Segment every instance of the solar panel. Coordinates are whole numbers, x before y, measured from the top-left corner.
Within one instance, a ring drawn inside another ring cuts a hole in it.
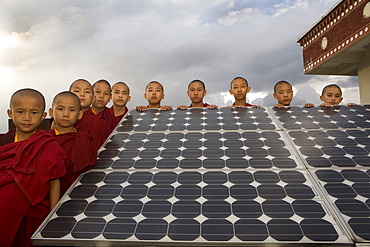
[[[297,148],[310,166],[318,168],[327,167],[343,168],[348,167],[352,167],[365,168],[370,166],[369,158],[370,146],[370,140],[369,136],[370,132],[367,130],[359,130],[320,130],[298,131],[290,131],[289,134]]]
[[[273,109],[277,117],[285,129],[327,129],[350,128],[370,128],[370,105],[357,105],[349,107],[343,106],[321,107],[305,108],[299,107],[277,108]]]
[[[153,108],[145,112],[130,111],[113,133],[100,151],[96,167],[80,177],[61,200],[55,209],[34,235],[33,240],[34,244],[61,245],[75,244],[140,245],[223,245],[227,244],[244,245],[277,245],[288,246],[293,243],[327,245],[353,245],[354,241],[365,243],[369,241],[369,181],[369,131],[366,126],[369,122],[369,106],[358,106],[351,108],[339,106],[328,109],[291,107],[282,109],[264,108],[235,108],[227,107],[219,109],[195,108],[184,110],[159,111]],[[344,124],[344,118],[351,122],[352,126]]]
[[[356,241],[360,242],[369,241],[370,239],[370,174],[370,170],[344,169],[346,170],[320,170],[316,171],[316,174],[319,179],[321,184],[325,189],[329,196],[328,197],[336,206],[339,210],[344,220],[345,220],[356,237]]]

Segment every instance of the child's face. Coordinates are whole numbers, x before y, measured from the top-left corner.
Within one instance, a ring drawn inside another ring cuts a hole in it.
[[[161,85],[157,83],[150,83],[147,87],[146,92],[144,95],[144,97],[148,100],[149,104],[153,105],[158,104],[160,103],[163,98],[164,100],[164,96]]]
[[[92,103],[93,98],[93,94],[92,87],[88,82],[84,81],[78,81],[74,82],[70,90],[72,92],[76,94],[80,100],[81,106],[82,109],[86,109],[89,108]]]
[[[232,82],[232,86],[230,90],[229,89],[230,94],[234,96],[235,100],[242,100],[246,98],[246,94],[249,93],[250,89],[247,84],[243,79],[239,79],[239,78]]]
[[[202,102],[205,95],[206,95],[206,91],[204,88],[202,83],[198,82],[195,82],[191,83],[187,92],[188,95],[191,100],[192,103],[198,103]]]
[[[320,100],[324,102],[325,104],[332,105],[339,105],[343,98],[342,97],[340,90],[336,87],[328,87],[325,91],[323,95],[321,97],[320,95]]]
[[[52,107],[49,111],[49,115],[54,119],[55,125],[58,130],[58,127],[63,128],[73,128],[78,119],[82,118],[82,111],[80,111],[79,106],[76,102],[76,100],[70,96],[59,96]]]
[[[94,93],[93,106],[97,107],[98,108],[104,108],[108,103],[111,99],[111,91],[110,86],[104,83],[96,83],[94,87]]]
[[[115,84],[112,89],[112,100],[114,105],[119,106],[126,106],[127,102],[130,101],[131,97],[130,95],[129,97],[129,91],[127,86],[123,84]]]
[[[43,111],[44,105],[42,100],[36,97],[28,96],[24,96],[20,97],[16,97],[13,101],[11,107],[8,111],[8,116],[12,119],[15,126],[18,132],[26,134],[29,134],[35,131],[44,119],[46,116],[46,112]]]
[[[273,95],[276,100],[277,98],[278,104],[281,104],[285,106],[289,106],[292,100],[293,96],[293,91],[291,85],[290,85],[286,83],[281,83],[276,87],[276,91]]]

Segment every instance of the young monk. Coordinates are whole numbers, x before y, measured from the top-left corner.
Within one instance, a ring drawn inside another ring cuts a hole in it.
[[[290,106],[290,104],[293,98],[293,92],[292,87],[290,83],[286,81],[280,81],[275,84],[274,89],[273,97],[276,99],[277,99],[278,103],[274,105],[274,107],[281,108],[285,107],[286,106]]]
[[[250,88],[246,79],[242,77],[237,77],[233,79],[230,84],[230,88],[229,93],[234,96],[235,100],[235,101],[232,106],[233,107],[245,107],[243,106],[252,107],[260,107],[257,105],[253,105],[246,102],[246,94],[250,92]]]
[[[54,128],[47,132],[52,134],[68,156],[66,162],[66,175],[60,179],[60,185],[61,195],[63,195],[80,174],[90,169],[95,165],[97,157],[92,148],[93,144],[91,137],[88,133],[81,131],[76,131],[74,126],[78,119],[82,117],[81,107],[79,98],[73,93],[68,91],[64,91],[55,96],[52,103],[52,108],[49,109],[49,114],[54,120]]]
[[[342,91],[340,87],[338,85],[334,84],[330,84],[330,85],[325,86],[322,91],[322,95],[320,96],[320,100],[324,102],[319,106],[326,106],[339,105],[343,99],[342,95]],[[357,105],[354,103],[348,103],[347,106],[352,106]]]
[[[113,104],[112,107],[108,108],[107,111],[110,115],[109,119],[110,118],[114,120],[112,122],[111,120],[110,128],[112,132],[113,130],[121,120],[127,113],[128,112],[127,103],[131,100],[130,91],[130,90],[127,84],[123,82],[118,82],[113,85],[112,90],[112,100]]]
[[[10,100],[10,107],[7,113],[12,120],[16,128],[1,136],[0,157],[0,240],[1,246],[31,246],[30,238],[33,233],[38,227],[50,211],[56,204],[59,199],[60,193],[60,189],[59,178],[65,174],[65,169],[64,162],[66,155],[52,135],[42,130],[36,130],[46,116],[45,107],[45,99],[41,93],[33,89],[21,89],[14,93]]]
[[[94,97],[93,98],[92,107],[91,107],[94,113],[97,114],[102,112],[107,109],[106,105],[110,102],[112,96],[111,92],[112,90],[110,84],[107,80],[103,79],[99,80],[93,84]]]
[[[137,105],[136,110],[140,111],[144,111],[148,109],[149,108],[158,108],[161,110],[168,110],[172,109],[172,106],[161,106],[161,100],[165,97],[163,85],[156,81],[152,81],[147,84],[147,85],[145,89],[144,97],[148,100],[148,105],[146,106],[138,106]]]
[[[92,111],[96,114],[101,114],[104,119],[106,120],[108,127],[108,134],[110,134],[118,123],[116,118],[115,115],[111,114],[110,110],[106,106],[110,101],[112,98],[112,89],[109,82],[106,80],[103,79],[99,80],[93,84],[94,96],[92,104]]]
[[[191,101],[191,102],[190,106],[182,105],[177,107],[180,109],[184,110],[188,108],[197,107],[206,107],[212,109],[214,109],[218,107],[217,105],[210,105],[207,103],[203,103],[203,99],[206,95],[207,91],[206,91],[204,82],[200,81],[202,80],[195,80],[191,81],[188,86],[188,90],[187,93]]]
[[[319,105],[321,106],[328,107],[336,105],[338,105],[342,102],[343,98],[342,95],[342,91],[340,87],[338,85],[334,84],[330,84],[330,85],[325,86],[322,91],[322,93],[320,97],[320,100],[324,102],[323,103]],[[304,105],[306,106],[304,107],[312,107],[315,105],[313,104],[308,103]],[[347,106],[352,106],[357,105],[354,103],[348,103]]]
[[[93,89],[91,84],[86,80],[82,79],[78,79],[72,83],[69,89],[72,92],[77,95],[80,100],[81,104],[81,108],[83,115],[81,119],[76,122],[75,127],[77,131],[83,131],[89,133],[92,138],[93,142],[93,149],[95,154],[101,146],[105,141],[110,134],[107,122],[106,121],[101,114],[95,114],[90,106],[92,102],[93,98]]]

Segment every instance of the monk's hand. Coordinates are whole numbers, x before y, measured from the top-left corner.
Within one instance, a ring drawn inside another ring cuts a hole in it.
[[[331,107],[332,105],[325,103],[320,104],[321,107]]]
[[[137,106],[136,109],[138,111],[143,112],[147,110],[149,108],[146,106]]]
[[[347,106],[355,106],[357,104],[355,103],[348,103]]]
[[[167,110],[171,110],[172,108],[172,106],[170,106],[164,105],[166,106],[162,106],[161,105],[160,110],[166,111]]]
[[[276,104],[272,107],[279,108],[283,108],[286,107],[282,104]]]
[[[181,105],[177,107],[177,109],[184,110],[186,110],[188,107],[185,105]]]
[[[314,104],[310,103],[306,103],[305,105],[304,103],[304,107],[309,108],[314,107]]]
[[[216,109],[219,107],[216,105],[208,105],[207,108],[212,109]]]

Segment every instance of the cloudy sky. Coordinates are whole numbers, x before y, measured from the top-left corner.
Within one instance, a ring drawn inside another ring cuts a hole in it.
[[[268,106],[276,103],[272,96],[273,85],[280,80],[288,80],[294,87],[295,95],[292,104],[301,105],[308,102],[319,103],[319,93],[324,85],[337,82],[344,90],[344,102],[358,102],[357,77],[308,76],[303,74],[302,51],[296,40],[338,1],[336,0],[219,0],[202,1],[182,0],[61,0],[57,1],[39,0],[0,0],[1,5],[0,14],[0,132],[7,132],[7,117],[6,112],[11,94],[18,89],[29,87],[37,89],[45,95],[49,107],[54,95],[63,90],[67,90],[72,81],[78,78],[85,78],[92,83],[102,78],[111,82],[124,81],[130,85],[132,99],[128,106],[132,109],[137,105],[146,105],[143,95],[145,85],[152,80],[158,80],[164,85],[166,97],[162,104],[176,106],[190,103],[186,93],[188,83],[197,77],[206,83],[208,93],[204,101],[221,106],[230,105],[232,100],[228,92],[230,81],[237,76],[242,76],[248,79],[252,90],[248,97],[249,102],[263,106]]]

